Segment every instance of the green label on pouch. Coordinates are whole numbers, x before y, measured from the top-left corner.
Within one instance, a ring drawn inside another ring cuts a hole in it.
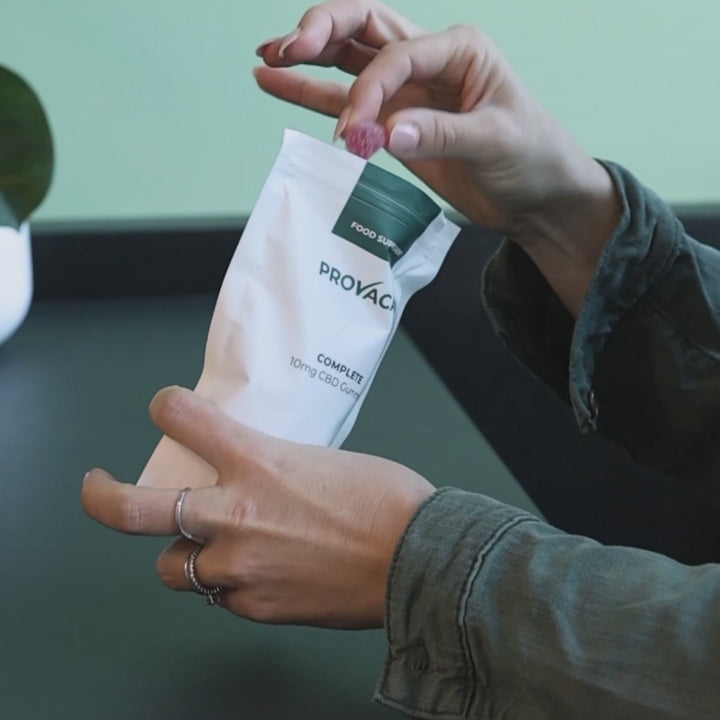
[[[381,258],[388,260],[391,266],[398,261],[440,212],[440,207],[423,192],[408,182],[368,162],[333,228],[333,233],[347,240]]]

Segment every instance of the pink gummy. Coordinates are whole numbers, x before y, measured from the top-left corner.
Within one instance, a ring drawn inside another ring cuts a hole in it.
[[[365,159],[370,158],[375,152],[384,147],[387,141],[387,136],[383,126],[375,122],[370,121],[356,124],[351,127],[346,131],[345,136],[346,148],[351,152]]]

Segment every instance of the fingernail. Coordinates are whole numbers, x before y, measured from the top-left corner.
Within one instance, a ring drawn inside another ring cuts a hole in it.
[[[333,142],[337,141],[341,136],[345,129],[348,123],[349,117],[351,110],[350,106],[347,106],[341,113],[338,119],[335,131],[333,137]]]
[[[83,485],[84,485],[90,473],[89,471],[87,472],[86,472],[84,476],[82,481]]]
[[[301,28],[297,28],[286,36],[279,47],[278,54],[280,58],[284,58],[285,53],[288,48],[294,43],[301,34]]]
[[[256,49],[255,53],[258,57],[262,57],[265,49],[270,45],[279,40],[281,40],[282,36],[277,36],[279,37],[274,37],[267,40],[260,44]]]
[[[388,147],[391,152],[402,154],[410,153],[417,149],[419,144],[420,136],[419,128],[415,125],[410,123],[400,123],[392,129],[389,139]]]

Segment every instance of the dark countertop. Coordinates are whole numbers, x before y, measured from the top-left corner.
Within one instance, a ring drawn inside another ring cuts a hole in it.
[[[214,298],[201,296],[49,301],[36,302],[24,326],[0,351],[0,574],[4,582],[0,598],[0,718],[7,720],[150,718],[352,718],[398,717],[369,701],[383,661],[385,645],[383,632],[341,632],[302,628],[261,626],[203,606],[200,597],[166,591],[154,573],[154,559],[166,542],[161,538],[131,538],[118,535],[87,520],[78,503],[83,473],[97,464],[128,481],[136,477],[160,435],[147,417],[147,404],[158,387],[175,383],[192,386],[199,373],[203,347]],[[532,503],[401,330],[390,349],[347,447],[387,456],[410,465],[437,484],[460,485],[533,510]]]
[[[481,272],[501,238],[481,228],[465,225],[432,284],[411,298],[401,324],[436,374],[429,378],[439,377],[481,434],[468,431],[468,447],[476,448],[477,437],[487,441],[551,524],[567,532],[585,535],[607,544],[633,546],[659,552],[691,565],[717,561],[720,556],[720,509],[664,475],[634,465],[625,453],[596,435],[580,435],[569,407],[514,359],[496,336],[482,304]],[[185,296],[195,294],[215,295],[244,226],[243,218],[188,218],[181,220],[90,221],[33,225],[33,255],[36,299],[43,300]],[[686,207],[679,215],[690,235],[720,249],[720,208]],[[447,447],[458,453],[457,436],[445,444],[427,446],[446,463]],[[424,448],[415,441],[406,458],[417,460]],[[473,474],[462,455],[454,468]],[[397,417],[398,408],[390,408],[391,417]],[[410,417],[411,430],[417,420]]]

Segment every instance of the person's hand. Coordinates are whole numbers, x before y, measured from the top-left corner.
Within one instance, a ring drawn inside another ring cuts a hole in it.
[[[417,507],[435,490],[427,481],[408,468],[381,458],[338,450],[302,445],[271,438],[231,420],[206,400],[186,389],[171,388],[160,391],[151,404],[151,416],[160,429],[213,464],[220,476],[216,486],[189,491],[183,504],[182,525],[193,535],[207,539],[196,561],[198,580],[206,586],[222,586],[221,604],[233,613],[258,621],[352,628],[383,626],[386,582],[394,549]],[[81,504],[90,517],[121,532],[154,535],[179,535],[174,513],[177,490],[146,488],[117,482],[105,472],[96,468],[85,477]],[[156,565],[164,584],[175,590],[190,590],[183,571],[185,562],[195,543],[181,538],[163,552]]]
[[[339,116],[337,134],[358,122],[379,120],[388,132],[388,148],[433,189],[473,222],[504,232],[527,250],[553,285],[557,275],[591,273],[619,217],[619,206],[611,179],[603,167],[582,151],[563,128],[541,108],[492,42],[478,29],[461,25],[430,35],[386,6],[371,0],[339,0],[310,8],[292,33],[262,44],[257,51],[266,64],[254,70],[258,85],[272,95],[330,116]],[[335,66],[358,77],[351,86],[312,78],[287,68],[302,64]],[[574,305],[578,288],[564,286],[563,277],[557,290],[566,304]]]

